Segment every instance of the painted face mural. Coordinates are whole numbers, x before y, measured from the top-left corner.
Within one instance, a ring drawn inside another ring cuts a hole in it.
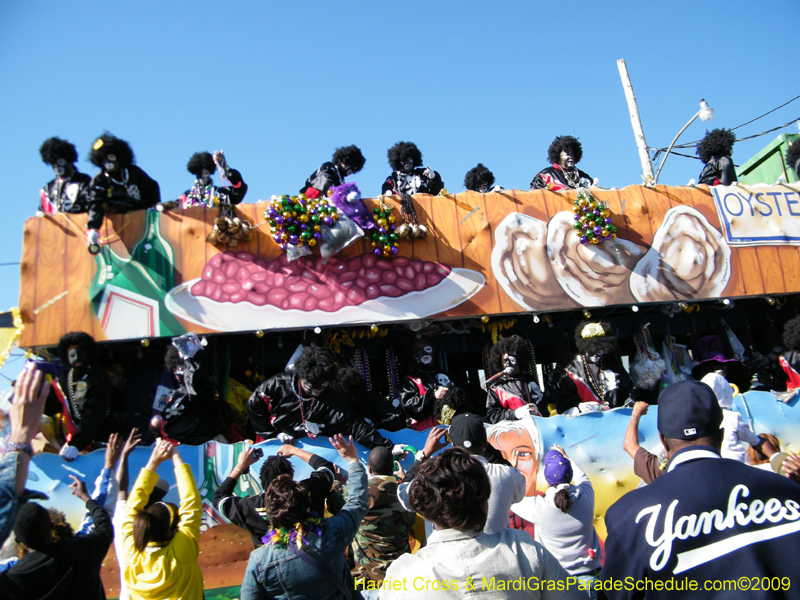
[[[489,427],[487,434],[489,443],[502,453],[503,457],[513,466],[522,472],[526,480],[526,496],[532,496],[536,495],[536,489],[539,465],[542,453],[542,443],[540,434],[534,419],[525,419],[513,422],[507,421]]]

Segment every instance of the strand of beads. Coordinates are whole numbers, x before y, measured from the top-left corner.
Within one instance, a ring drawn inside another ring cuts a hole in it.
[[[575,222],[573,226],[576,232],[580,237],[580,244],[585,245],[590,243],[597,244],[607,240],[612,240],[616,238],[617,227],[612,224],[611,212],[602,202],[597,200],[591,193],[579,192],[573,206],[574,218]]]
[[[393,206],[383,202],[373,210],[373,220],[378,228],[371,233],[372,240],[371,245],[375,256],[384,256],[397,255],[399,251],[398,244],[399,238],[395,231],[396,227],[395,223],[396,217],[392,214]]]
[[[264,215],[269,222],[273,239],[285,251],[289,245],[300,246],[306,245],[310,247],[315,246],[322,237],[321,226],[333,226],[339,217],[336,207],[330,204],[327,198],[311,199],[302,194],[296,197],[283,196],[279,197],[273,196]]]

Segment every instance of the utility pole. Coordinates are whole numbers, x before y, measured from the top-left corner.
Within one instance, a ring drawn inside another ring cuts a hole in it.
[[[641,163],[643,171],[642,175],[645,185],[652,185],[655,180],[655,176],[650,158],[646,141],[639,114],[638,107],[628,72],[626,63],[624,59],[618,59],[617,64],[621,79],[629,110],[631,122],[636,141]]]

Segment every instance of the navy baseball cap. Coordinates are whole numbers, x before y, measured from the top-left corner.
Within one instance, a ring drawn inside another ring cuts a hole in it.
[[[477,447],[484,447],[487,441],[485,428],[482,419],[477,415],[470,413],[463,413],[453,417],[449,429],[448,436],[453,445],[465,448],[471,450]]]
[[[658,400],[658,412],[657,423],[659,432],[666,437],[683,440],[691,440],[717,433],[722,423],[723,413],[716,396],[710,386],[698,381],[688,381],[671,385],[662,392]]]

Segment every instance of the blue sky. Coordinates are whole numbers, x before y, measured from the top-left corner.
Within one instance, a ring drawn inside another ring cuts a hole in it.
[[[250,186],[249,203],[281,193],[296,193],[309,174],[339,146],[355,143],[368,159],[364,170],[354,177],[364,195],[376,195],[389,171],[385,151],[398,140],[414,141],[422,151],[424,162],[440,172],[449,191],[462,191],[465,171],[482,161],[504,187],[526,189],[534,174],[544,167],[547,147],[556,135],[578,135],[585,153],[579,166],[608,187],[640,183],[641,168],[615,60],[626,58],[649,146],[665,147],[706,98],[718,117],[707,125],[696,120],[680,140],[684,143],[701,138],[706,127],[736,127],[798,95],[793,36],[785,24],[799,22],[800,4],[796,0],[632,2],[487,2],[245,1],[211,2],[48,0],[0,2],[0,115],[4,184],[0,190],[7,228],[0,263],[20,261],[23,222],[36,210],[39,189],[53,174],[39,159],[38,146],[54,134],[74,142],[80,153],[79,169],[92,175],[96,171],[85,159],[95,138],[106,129],[131,143],[139,165],[161,184],[162,199],[173,199],[193,183],[184,166],[194,151],[222,149]],[[700,173],[700,161],[672,156],[661,174],[661,183],[683,185]],[[736,132],[742,138],[800,117],[800,100]],[[0,291],[0,309],[17,305],[19,290],[17,267],[0,267],[5,284]],[[735,147],[734,161],[742,163],[782,132],[798,132],[796,125]]]

